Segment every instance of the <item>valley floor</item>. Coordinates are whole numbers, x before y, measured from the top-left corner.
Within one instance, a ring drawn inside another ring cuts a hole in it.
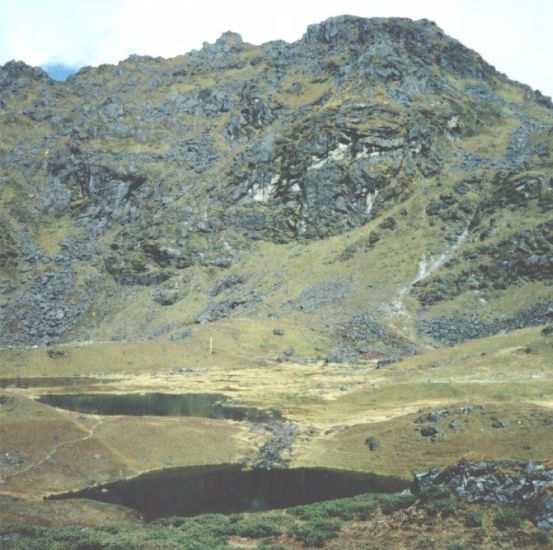
[[[250,359],[214,350],[203,361],[189,362],[178,359],[187,355],[183,342],[104,343],[46,349],[4,350],[0,353],[0,521],[18,525],[87,526],[124,525],[137,522],[130,509],[86,500],[43,501],[43,497],[137,476],[145,472],[172,467],[226,464],[241,464],[248,469],[271,459],[276,467],[319,467],[375,473],[411,481],[412,472],[455,464],[461,457],[550,461],[553,454],[553,341],[539,326],[432,351],[383,366],[371,361],[354,364],[311,363],[299,364]],[[226,395],[231,405],[279,415],[238,420],[192,416],[146,416],[70,411],[36,401],[46,394],[126,395],[157,394],[208,394]],[[362,535],[362,525],[347,525],[348,540]],[[348,548],[362,548],[350,541]]]

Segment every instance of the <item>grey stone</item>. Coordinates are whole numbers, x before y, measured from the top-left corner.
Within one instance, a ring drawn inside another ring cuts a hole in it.
[[[414,421],[417,423],[427,423],[431,422],[433,423],[437,422],[447,416],[448,416],[450,411],[447,409],[439,409],[441,410],[432,411],[426,414],[419,417]]]
[[[245,304],[245,300],[234,300],[230,299],[217,302],[211,304],[195,319],[194,323],[203,323],[216,321],[216,320],[230,316],[234,310]]]
[[[275,420],[268,423],[265,427],[272,434],[270,440],[262,446],[253,464],[254,468],[267,469],[282,468],[288,466],[288,461],[282,456],[285,452],[290,450],[297,436],[299,429],[295,423],[286,421],[279,421]]]
[[[65,334],[75,327],[82,318],[90,306],[91,298],[90,293],[84,288],[77,289],[73,271],[62,271],[60,272],[46,272],[33,278],[29,286],[22,289],[15,295],[10,303],[3,309],[3,313],[0,317],[0,343],[11,344],[26,342],[34,344],[45,344],[62,340]],[[12,326],[17,326],[19,331],[13,332]]]
[[[420,430],[421,435],[425,437],[432,437],[436,436],[440,433],[437,427],[435,426],[423,426]]]
[[[297,308],[302,310],[313,311],[324,307],[332,303],[346,299],[352,294],[354,289],[353,282],[349,279],[335,279],[337,280],[326,281],[315,285],[303,291],[298,298]]]
[[[178,332],[171,334],[170,339],[172,341],[177,341],[182,340],[188,338],[192,336],[192,330],[190,329],[186,329],[186,330]]]
[[[369,450],[373,452],[378,451],[380,447],[380,443],[379,439],[373,436],[369,436],[365,441],[365,445],[369,448]]]
[[[163,306],[169,306],[175,304],[179,298],[179,293],[177,290],[168,288],[160,288],[156,295],[154,299],[158,303]]]
[[[492,427],[495,428],[507,428],[507,424],[503,421],[500,419],[496,418],[492,418]]]
[[[209,296],[217,296],[221,293],[229,289],[242,284],[246,281],[243,276],[235,274],[231,274],[223,277],[219,279],[209,287],[208,292]]]
[[[539,496],[533,510],[533,518],[537,526],[543,529],[547,529],[548,530],[553,529],[553,496],[546,493]]]

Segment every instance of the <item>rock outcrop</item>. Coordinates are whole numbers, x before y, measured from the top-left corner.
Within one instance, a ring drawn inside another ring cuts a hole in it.
[[[527,511],[532,520],[537,526],[547,529],[553,528],[553,470],[537,463],[511,460],[474,462],[469,460],[463,460],[456,465],[442,470],[432,470],[415,474],[414,491],[420,493],[432,487],[443,487],[456,496],[469,502],[498,504],[503,506],[520,507]]]

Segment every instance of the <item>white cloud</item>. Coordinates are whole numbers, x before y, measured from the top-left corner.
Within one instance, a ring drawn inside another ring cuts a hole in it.
[[[479,52],[500,70],[549,94],[553,95],[553,75],[548,69],[553,50],[550,34],[553,27],[553,2],[546,0],[420,0],[320,0],[316,2],[240,0],[55,0],[0,0],[0,64],[15,57],[35,66],[55,61],[78,66],[118,61],[133,53],[170,57],[201,47],[203,41],[213,42],[223,31],[232,30],[240,33],[248,42],[259,43],[274,39],[297,40],[303,33],[307,25],[321,21],[331,16],[346,13],[363,16],[404,16],[416,19],[424,17],[434,20],[448,33]]]

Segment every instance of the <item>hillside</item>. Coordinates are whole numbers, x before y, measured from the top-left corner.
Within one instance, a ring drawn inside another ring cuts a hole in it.
[[[51,80],[44,71],[13,60],[0,68],[0,543],[9,548],[299,548],[325,545],[330,548],[545,548],[553,523],[553,373],[553,104],[548,97],[508,78],[428,20],[367,19],[343,15],[309,27],[300,41],[250,45],[229,31],[214,43],[172,59],[133,56],[117,65],[83,68],[64,82]],[[394,493],[410,486],[411,495],[364,495],[360,493]]]
[[[344,16],[310,27],[300,42],[248,45],[232,32],[198,50],[170,60],[133,57],[116,65],[82,69],[66,82],[51,81],[43,71],[12,61],[0,69],[1,254],[0,341],[4,346],[92,340],[194,337],[198,324],[208,323],[216,340],[220,319],[271,320],[304,338],[314,330],[319,340],[304,356],[347,361],[366,356],[397,357],[420,349],[544,322],[551,318],[553,184],[551,174],[553,110],[550,100],[497,72],[478,55],[447,36],[432,22],[401,19],[362,19]]]

